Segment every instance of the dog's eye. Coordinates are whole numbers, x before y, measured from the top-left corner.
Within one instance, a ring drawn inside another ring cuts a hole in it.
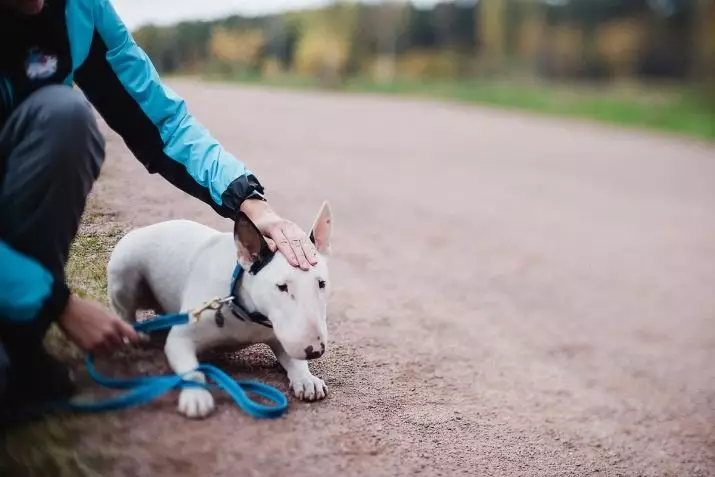
[[[282,292],[286,292],[288,291],[288,287],[287,284],[279,284],[275,286]]]
[[[326,282],[323,280],[319,280],[318,283],[320,289],[324,289],[326,285]]]

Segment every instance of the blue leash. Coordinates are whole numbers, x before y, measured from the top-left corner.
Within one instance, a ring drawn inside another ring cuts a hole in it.
[[[87,355],[86,360],[87,371],[94,381],[104,387],[112,389],[127,390],[126,393],[102,401],[86,402],[75,400],[66,403],[65,406],[78,411],[104,411],[121,409],[143,405],[172,390],[193,387],[221,389],[229,395],[239,407],[254,418],[279,418],[287,411],[288,401],[284,394],[274,387],[255,381],[237,381],[215,366],[209,365],[201,365],[195,370],[204,373],[208,382],[213,381],[215,385],[201,383],[186,379],[180,375],[147,376],[129,379],[121,379],[106,377],[97,372],[92,355]],[[189,323],[189,313],[178,313],[165,315],[133,324],[137,332],[148,333],[170,329],[171,327]],[[274,406],[264,405],[250,399],[247,394],[249,392],[273,402]]]

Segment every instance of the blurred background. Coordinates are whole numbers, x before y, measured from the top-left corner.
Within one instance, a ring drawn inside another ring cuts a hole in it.
[[[230,15],[212,20],[190,21],[157,25],[145,22],[134,27],[135,36],[163,74],[188,74],[223,80],[266,83],[288,87],[323,88],[417,94],[600,119],[612,122],[673,130],[715,139],[715,0],[465,0],[425,3],[393,0],[362,2],[322,2],[317,6],[300,9],[300,2],[274,2],[272,14]]]
[[[187,101],[193,114],[231,151],[258,173],[278,211],[306,226],[322,201],[329,200],[335,214],[334,285],[329,311],[330,351],[310,368],[328,384],[330,398],[318,404],[291,403],[290,417],[276,425],[254,420],[223,401],[211,419],[190,424],[175,411],[173,399],[128,412],[56,419],[0,442],[0,477],[165,477],[209,475],[303,475],[308,472],[339,476],[662,476],[715,477],[715,186],[715,0],[501,0],[336,2],[325,0],[110,0],[165,79]],[[67,277],[73,290],[106,303],[106,262],[124,230],[183,217],[230,231],[230,222],[144,168],[116,136],[108,135],[108,157],[73,249]],[[287,392],[288,380],[270,353],[254,349],[216,359],[233,377],[262,380]],[[127,353],[104,369],[125,376],[166,367],[161,349]],[[380,93],[377,98],[348,94],[278,94],[275,89]],[[467,102],[565,117],[558,121],[486,107],[460,107]],[[391,101],[398,94],[450,100],[459,106],[424,101]],[[74,349],[58,338],[57,352],[69,355]],[[593,127],[571,118],[604,121],[608,127]],[[5,472],[7,461],[32,472]],[[81,352],[72,361],[81,374]],[[647,128],[645,135],[621,127]]]

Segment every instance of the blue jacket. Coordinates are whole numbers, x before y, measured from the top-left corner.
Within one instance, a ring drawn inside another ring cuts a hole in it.
[[[22,16],[0,8],[0,96],[0,128],[18,104],[34,91],[47,84],[77,85],[112,129],[118,133],[135,156],[152,173],[158,173],[180,189],[207,203],[224,217],[233,217],[244,200],[249,197],[262,198],[263,187],[243,163],[228,153],[190,114],[184,101],[161,82],[148,56],[140,49],[108,0],[49,0],[40,15]],[[0,318],[32,321],[47,307],[61,308],[66,297],[66,287],[33,259],[16,251],[0,237]],[[0,173],[5,159],[0,156]]]

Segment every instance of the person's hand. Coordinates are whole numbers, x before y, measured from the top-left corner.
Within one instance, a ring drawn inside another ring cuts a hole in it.
[[[279,250],[292,266],[298,266],[304,270],[309,270],[311,266],[317,264],[317,251],[304,231],[294,223],[278,216],[268,204],[260,200],[251,199],[243,201],[240,209],[247,215],[265,237],[269,247],[273,251]]]
[[[99,355],[104,354],[123,345],[126,341],[135,343],[141,340],[133,327],[123,321],[117,316],[107,310],[98,303],[71,295],[65,309],[57,322],[71,341],[84,351]]]

